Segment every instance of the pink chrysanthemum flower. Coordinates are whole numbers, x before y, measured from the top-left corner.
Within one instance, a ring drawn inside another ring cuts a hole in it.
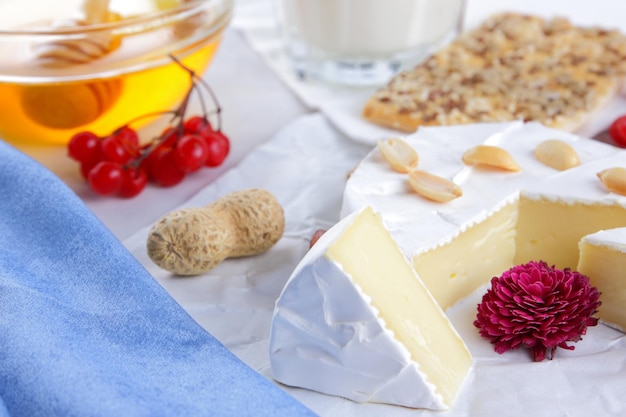
[[[574,350],[567,342],[578,342],[586,332],[588,326],[595,326],[599,320],[593,317],[600,305],[598,289],[591,286],[587,277],[568,268],[561,270],[550,267],[543,261],[538,262],[534,261],[508,269],[499,277],[492,278],[490,288],[482,298],[474,324],[479,330],[480,335],[491,340],[497,353],[503,353],[508,350],[523,347],[531,350],[535,361],[541,361],[547,357],[551,359],[554,355],[557,347]]]

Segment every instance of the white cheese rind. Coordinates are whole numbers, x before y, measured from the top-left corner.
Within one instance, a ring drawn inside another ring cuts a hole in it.
[[[445,409],[441,397],[436,394],[432,385],[424,382],[425,378],[413,364],[407,351],[395,341],[389,331],[385,329],[372,308],[366,303],[362,295],[352,283],[335,265],[324,258],[320,258],[312,264],[302,269],[302,275],[293,281],[282,296],[273,320],[270,348],[270,360],[274,378],[287,385],[301,387],[362,402],[375,402],[434,409]],[[332,280],[333,291],[328,290]]]
[[[581,246],[585,243],[596,246],[605,246],[617,252],[626,253],[626,227],[621,227],[612,229],[598,231],[598,232],[585,236],[581,241],[579,246]]]
[[[370,206],[377,212],[381,213],[394,237],[404,252],[409,256],[447,242],[471,225],[481,222],[496,208],[519,197],[520,190],[524,190],[529,198],[545,194],[545,187],[550,187],[549,192],[555,192],[554,188],[542,184],[545,179],[554,176],[568,176],[565,192],[576,184],[582,184],[575,178],[586,174],[571,174],[584,168],[589,162],[621,153],[619,149],[603,143],[546,127],[538,123],[525,123],[521,122],[487,123],[468,126],[422,127],[416,133],[402,138],[416,149],[419,155],[419,169],[453,180],[462,188],[464,196],[443,204],[424,199],[410,190],[405,174],[396,172],[389,168],[377,149],[373,149],[351,175],[346,185],[341,213],[343,217],[365,206]],[[508,151],[521,168],[520,172],[509,172],[468,167],[462,163],[462,154],[472,147],[482,144],[498,146]],[[582,166],[565,171],[558,171],[539,162],[533,154],[534,148],[546,139],[560,139],[571,145],[579,155]],[[588,189],[595,187],[594,192],[606,194],[601,188],[594,173],[587,184]],[[585,195],[586,190],[580,190],[563,197],[573,199]]]
[[[359,402],[375,402],[392,404],[415,408],[443,410],[449,407],[411,357],[410,353],[387,328],[379,313],[370,303],[370,299],[338,265],[323,255],[328,247],[359,214],[355,213],[331,229],[320,239],[303,259],[290,278],[276,304],[270,338],[270,360],[274,378],[287,385],[296,386],[347,398]]]

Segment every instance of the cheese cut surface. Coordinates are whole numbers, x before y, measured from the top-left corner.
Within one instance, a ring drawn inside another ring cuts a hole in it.
[[[413,264],[420,277],[426,284],[442,308],[447,309],[460,300],[471,294],[489,278],[498,274],[510,267],[515,256],[515,225],[517,217],[517,202],[511,202],[502,207],[487,219],[466,229],[453,240],[443,245],[413,257]]]
[[[514,266],[536,260],[544,260],[560,269],[567,268],[575,269],[579,262],[578,242],[586,235],[601,230],[626,225],[626,208],[619,204],[597,204],[583,203],[575,204],[559,201],[529,198],[522,193],[518,199],[495,211],[483,221],[469,227],[448,243],[412,257],[414,267],[442,307],[446,310],[460,300],[468,296],[491,278]]]
[[[418,408],[447,409],[452,405],[471,369],[472,361],[469,351],[452,325],[396,244],[379,217],[371,209],[367,208],[350,216],[327,232],[314,246],[296,269],[277,301],[270,340],[270,356],[274,377],[285,384],[307,388],[360,401],[380,402]]]
[[[600,231],[582,238],[579,245],[580,255],[577,270],[590,278],[591,284],[597,287],[601,293],[602,304],[599,310],[599,316],[601,320],[626,332],[626,227],[613,229]]]
[[[538,199],[528,198],[522,194],[519,205],[519,220],[517,226],[515,264],[525,263],[531,260],[543,259],[561,269],[567,267],[575,269],[579,261],[579,242],[585,235],[605,229],[609,229],[626,225],[626,209],[623,204],[608,201],[595,203],[581,201],[577,203],[562,201],[553,201],[544,198]]]

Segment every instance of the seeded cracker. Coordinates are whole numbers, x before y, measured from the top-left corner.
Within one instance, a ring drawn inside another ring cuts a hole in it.
[[[545,19],[533,16],[509,13],[492,16],[478,28],[466,33],[413,69],[397,75],[382,89],[369,99],[363,110],[363,116],[374,123],[408,132],[415,131],[419,125],[444,125],[494,121],[527,120],[539,121],[548,126],[573,132],[587,121],[595,110],[601,107],[613,97],[626,73],[626,36],[616,30],[576,27],[564,18]]]

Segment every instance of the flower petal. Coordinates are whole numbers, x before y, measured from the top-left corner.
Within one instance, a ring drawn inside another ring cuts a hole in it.
[[[477,316],[474,323],[482,337],[490,338],[496,352],[503,353],[508,350],[523,347],[530,349],[534,360],[539,361],[547,357],[552,358],[557,348],[574,349],[567,343],[579,341],[586,332],[588,326],[595,326],[599,320],[592,316],[597,312],[601,303],[599,299],[600,294],[597,289],[591,286],[587,277],[569,268],[561,270],[542,261],[532,261],[525,264],[515,266],[503,272],[501,276],[491,278],[491,285],[477,308]]]

